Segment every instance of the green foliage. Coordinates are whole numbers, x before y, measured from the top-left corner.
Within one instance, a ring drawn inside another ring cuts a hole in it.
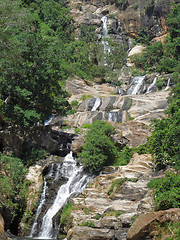
[[[82,95],[81,98],[82,101],[85,101],[87,99],[92,98],[92,95]]]
[[[152,153],[150,152],[148,143],[144,144],[143,144],[135,148],[132,149],[139,154],[148,154]]]
[[[134,10],[137,10],[138,8],[138,2],[135,2],[132,7],[133,7]]]
[[[85,128],[90,129],[91,128],[91,124],[90,123],[86,123],[82,125],[82,128]]]
[[[180,101],[179,97],[180,89],[180,84],[177,84],[177,86],[172,93],[172,97],[168,100],[172,103],[169,106],[168,110],[165,112],[169,115],[167,115],[167,118],[163,118],[160,120],[154,120],[153,123],[153,129],[152,136],[149,138],[148,143],[150,148],[149,148],[154,157],[156,161],[157,170],[164,168],[168,165],[174,166],[176,169],[180,169]]]
[[[163,210],[171,208],[179,208],[180,206],[180,174],[170,173],[171,172],[167,173],[165,178],[160,178],[162,179],[157,178],[148,183],[148,187],[152,189],[153,189],[153,194],[155,201],[157,210]]]
[[[146,49],[143,53],[142,56],[132,56],[132,60],[135,64],[136,67],[144,70],[145,71],[165,73],[171,73],[175,72],[179,73],[180,65],[179,66],[180,40],[179,34],[180,32],[180,24],[179,26],[180,18],[180,3],[176,3],[178,4],[173,4],[172,9],[169,15],[167,22],[169,26],[170,30],[170,36],[167,37],[164,46],[161,42],[157,42],[153,44],[149,42],[150,40],[149,35],[147,31],[143,29],[139,31],[139,37],[137,41],[148,45]],[[147,10],[148,12],[152,10],[154,6],[154,1],[153,0],[149,2],[148,2],[146,11]]]
[[[179,240],[180,238],[180,223],[178,222],[166,222],[163,224],[158,223],[156,227],[157,233],[155,237],[155,240],[158,240],[163,239],[163,238],[168,236],[167,240]]]
[[[103,166],[112,163],[118,156],[118,150],[115,145],[111,140],[110,137],[114,132],[114,128],[109,124],[104,121],[96,120],[98,121],[93,122],[91,126],[86,135],[86,140],[81,153],[77,156],[82,159],[82,163],[91,171],[95,170],[102,167]]]
[[[129,5],[128,0],[115,0],[115,3],[117,7],[121,10],[126,10],[126,9]]]
[[[137,182],[138,180],[138,178],[128,178],[127,180],[131,182]]]
[[[41,159],[45,158],[47,154],[47,152],[46,151],[42,149],[33,148],[29,150],[27,150],[22,154],[21,158],[23,162],[27,167],[32,165],[34,164]]]
[[[128,179],[124,178],[119,178],[121,179],[118,179],[112,182],[112,184],[110,188],[107,193],[109,195],[111,195],[115,192],[119,192],[122,186],[126,181]]]
[[[148,44],[149,44],[150,38],[149,33],[146,29],[142,28],[138,33],[138,37],[137,41],[136,39],[137,43]]]
[[[72,107],[77,108],[79,103],[78,102],[77,100],[73,100],[70,104]]]
[[[89,227],[94,228],[95,226],[94,222],[90,221],[83,221],[78,225],[81,226],[85,226]]]
[[[73,210],[72,204],[71,203],[67,203],[63,209],[63,211],[62,211],[60,220],[61,224],[65,225],[69,227],[71,226],[73,218],[71,215],[71,211]]]
[[[162,78],[158,78],[156,82],[156,87],[157,85],[158,90],[160,90],[165,86],[164,82]]]
[[[95,27],[91,25],[81,25],[80,28],[80,34],[79,39],[84,41],[88,43],[97,41],[97,34],[95,32]]]
[[[24,166],[21,160],[18,158],[7,156],[0,154],[0,207],[3,207],[10,208],[13,215],[14,216],[18,214],[22,211],[25,206],[25,201],[27,190],[28,184],[29,184],[25,179],[25,174],[27,170]]]
[[[130,147],[125,146],[121,152],[119,154],[118,159],[117,157],[113,163],[113,166],[118,166],[127,165],[129,162],[133,154],[133,149],[129,148]]]
[[[103,214],[103,218],[105,216],[115,216],[116,218],[124,213],[123,211],[107,211]]]
[[[99,220],[101,217],[101,215],[97,214],[93,217],[97,220]]]

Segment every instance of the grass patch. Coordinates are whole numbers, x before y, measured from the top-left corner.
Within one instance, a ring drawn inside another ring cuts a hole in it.
[[[131,157],[132,159],[133,153],[133,149],[130,148],[126,146],[126,147],[123,148],[123,149],[119,154],[118,158],[114,161],[113,166],[120,166],[127,165],[130,161]]]
[[[88,99],[92,98],[92,95],[82,95],[81,98],[82,101],[86,101],[84,100]]]
[[[69,229],[72,225],[73,217],[71,215],[71,211],[75,208],[73,208],[71,203],[67,203],[63,209],[60,220],[61,224],[66,225]]]
[[[90,221],[83,221],[78,225],[81,226],[85,226],[89,227],[94,228],[95,226],[94,222]]]

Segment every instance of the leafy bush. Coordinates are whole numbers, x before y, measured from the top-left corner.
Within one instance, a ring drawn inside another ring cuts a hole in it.
[[[118,166],[127,165],[129,162],[133,154],[133,149],[130,148],[126,146],[127,147],[122,148],[124,149],[119,153],[118,158],[117,157],[113,163],[113,166]]]
[[[165,112],[168,114],[167,118],[163,118],[160,120],[154,120],[152,125],[154,130],[153,129],[152,136],[149,138],[148,143],[150,147],[150,150],[153,155],[156,162],[157,170],[164,168],[168,165],[174,166],[176,169],[180,169],[180,114],[180,101],[179,96],[180,89],[179,84],[178,84],[174,91],[177,91],[178,96],[170,105],[167,111]]]
[[[109,124],[104,121],[96,120],[98,121],[93,122],[91,126],[86,135],[86,139],[82,152],[77,156],[82,159],[82,163],[91,171],[95,170],[102,167],[103,166],[112,163],[118,156],[118,150],[114,143],[111,141],[110,137],[114,132],[114,128]]]
[[[171,208],[179,208],[180,206],[180,175],[178,174],[172,173],[170,172],[166,174],[166,177],[160,179],[158,178],[154,179],[150,182],[148,183],[148,187],[152,189],[153,190],[153,194],[155,201],[156,206],[156,210],[163,210]]]
[[[137,147],[133,148],[133,151],[137,152],[139,154],[150,154],[150,152],[148,143],[144,144],[143,144]]]
[[[77,108],[79,103],[78,102],[77,100],[73,100],[70,104],[71,106]]]
[[[18,158],[7,156],[0,154],[0,203],[0,207],[10,208],[13,215],[14,216],[18,214],[22,213],[22,211],[25,206],[25,201],[27,190],[28,184],[29,183],[25,181],[25,174],[27,170],[24,166],[21,160]]]

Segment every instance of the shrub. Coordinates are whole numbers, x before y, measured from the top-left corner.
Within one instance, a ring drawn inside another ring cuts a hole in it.
[[[78,225],[81,226],[85,226],[93,228],[95,227],[94,223],[91,221],[83,221]]]
[[[118,158],[116,158],[113,164],[113,166],[120,166],[128,164],[133,154],[133,149],[130,148],[126,146],[126,147],[123,148],[123,149],[119,154]]]
[[[0,155],[0,203],[0,207],[3,207],[10,208],[13,215],[14,216],[18,214],[21,214],[23,209],[25,206],[25,199],[27,191],[27,188],[29,183],[25,181],[25,174],[27,170],[22,162],[19,158],[11,157],[13,156],[5,156],[1,154]]]
[[[178,174],[172,173],[170,172],[166,174],[166,177],[162,178],[158,179],[160,178],[153,179],[151,182],[149,182],[147,186],[151,189],[153,190],[153,196],[155,200],[156,208],[156,210],[163,210],[171,208],[179,208],[180,206],[180,175]]]
[[[77,100],[73,100],[70,104],[71,104],[71,107],[78,107],[78,101]]]
[[[96,120],[98,121],[93,122],[93,123],[87,133],[86,136],[85,144],[83,145],[83,149],[81,153],[78,155],[82,160],[83,165],[85,165],[91,172],[100,168],[105,165],[112,163],[118,156],[118,150],[114,143],[111,141],[110,137],[114,132],[114,128],[109,124],[104,121]]]

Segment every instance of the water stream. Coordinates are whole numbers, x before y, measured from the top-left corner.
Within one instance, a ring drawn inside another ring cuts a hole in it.
[[[154,87],[155,87],[157,79],[157,77],[156,75],[153,81],[149,86],[146,92],[147,93],[148,93],[152,92]]]
[[[127,91],[127,95],[136,95],[140,93],[141,89],[142,85],[143,87],[145,76],[136,76],[135,78],[134,76],[130,87]]]
[[[170,85],[171,78],[168,78],[167,85],[162,91],[165,91],[169,89]]]
[[[104,49],[104,53],[105,55],[111,52],[111,51],[107,38],[108,40],[109,35],[108,37],[108,32],[107,19],[108,21],[107,16],[103,16],[101,19],[102,23],[103,23],[102,30],[102,39],[101,43],[102,43]],[[107,66],[108,64],[106,61],[106,56],[104,56],[104,66]]]
[[[96,98],[95,102],[91,110],[92,111],[96,111],[99,107],[101,103],[101,102],[100,98]]]
[[[88,174],[84,173],[84,168],[81,164],[77,164],[71,153],[69,153],[64,159],[64,160],[61,166],[60,164],[56,167],[55,174],[52,175],[54,167],[53,164],[48,175],[44,179],[44,185],[40,201],[31,231],[30,237],[34,239],[56,239],[58,234],[59,226],[54,227],[53,218],[66,203],[69,198],[73,195],[79,193],[84,189],[91,178]],[[43,206],[45,205],[47,188],[48,188],[46,179],[51,176],[51,182],[56,181],[59,177],[66,179],[66,182],[60,186],[56,196],[52,204],[46,211],[43,215],[42,219],[39,217],[42,212]],[[38,225],[38,230],[36,229]]]

